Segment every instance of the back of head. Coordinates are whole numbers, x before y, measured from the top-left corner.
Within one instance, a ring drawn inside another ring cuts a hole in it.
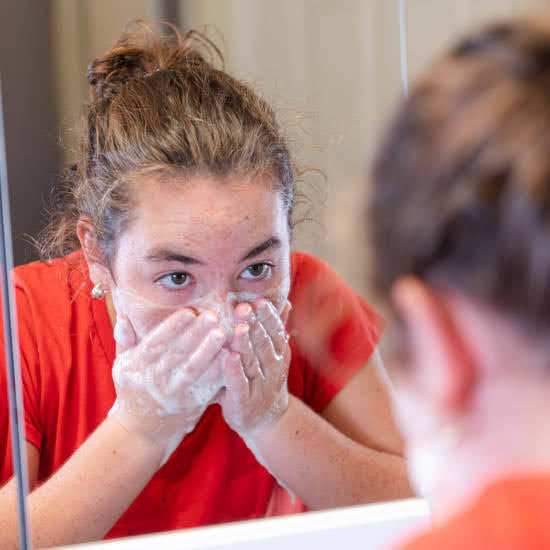
[[[491,25],[461,41],[419,81],[401,107],[378,154],[374,172],[374,190],[369,212],[375,256],[374,283],[380,293],[386,297],[397,279],[405,275],[413,275],[433,285],[448,286],[503,313],[510,314],[529,325],[546,328],[550,323],[550,144],[550,24],[525,19]]]
[[[113,49],[89,64],[88,79],[91,86],[89,102],[86,106],[79,158],[68,177],[57,214],[44,235],[43,255],[64,254],[78,246],[75,231],[76,221],[83,216],[92,221],[99,241],[108,257],[112,254],[116,239],[130,218],[132,206],[131,180],[137,175],[146,173],[157,178],[185,178],[198,172],[222,178],[234,172],[249,176],[259,173],[271,176],[274,187],[280,189],[290,217],[293,195],[294,175],[290,155],[272,109],[252,89],[223,71],[221,54],[212,42],[199,32],[191,31],[182,36],[173,26],[167,36],[156,32],[149,24],[138,21],[127,28]]]

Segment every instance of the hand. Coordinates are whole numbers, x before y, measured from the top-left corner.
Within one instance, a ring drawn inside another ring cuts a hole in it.
[[[125,315],[118,315],[115,330],[115,338],[117,342],[117,355],[113,368],[113,378],[117,395],[115,403],[109,414],[115,417],[128,431],[145,437],[157,444],[164,445],[166,450],[165,461],[187,433],[191,432],[209,404],[213,403],[223,384],[222,363],[230,353],[223,348],[226,337],[225,331],[220,327],[215,313],[207,311],[198,315],[190,309],[184,309],[176,312],[149,333],[136,346],[136,336],[130,321]]]
[[[260,430],[264,430],[275,424],[288,408],[287,378],[291,355],[285,325],[290,309],[290,303],[286,304],[280,318],[274,306],[266,299],[256,300],[253,307],[246,303],[239,304],[235,310],[236,324],[230,346],[231,352],[225,359],[223,366],[226,388],[219,401],[221,405],[224,418],[230,427],[239,433],[243,438],[250,437]]]

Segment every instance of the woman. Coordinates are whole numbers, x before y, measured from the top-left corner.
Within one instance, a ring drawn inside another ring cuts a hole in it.
[[[38,547],[265,516],[293,508],[279,484],[298,496],[309,509],[398,497],[409,493],[405,465],[389,412],[388,388],[375,349],[381,330],[380,318],[323,263],[307,254],[289,252],[295,174],[288,150],[271,108],[250,89],[205,59],[216,51],[197,33],[161,38],[142,24],[133,32],[126,32],[113,50],[90,64],[88,78],[92,87],[78,164],[74,167],[57,216],[47,232],[46,252],[62,250],[61,258],[16,269],[30,479],[34,489],[29,499],[33,539]],[[17,545],[11,482],[0,491],[2,547]],[[2,453],[2,479],[10,478],[9,448]],[[6,437],[6,412],[1,436]]]
[[[434,529],[405,546],[409,549],[491,549],[550,548],[550,529],[547,516],[550,505],[550,375],[549,360],[550,302],[550,22],[544,17],[491,25],[459,42],[418,82],[399,111],[378,156],[375,171],[375,186],[371,205],[376,283],[381,295],[390,299],[396,322],[396,349],[401,366],[397,392],[398,416],[406,441],[406,451],[413,483],[433,504]]]

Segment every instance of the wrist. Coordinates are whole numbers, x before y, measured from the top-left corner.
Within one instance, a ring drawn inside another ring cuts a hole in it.
[[[153,449],[162,457],[161,465],[166,461],[169,456],[175,449],[186,435],[193,430],[194,425],[186,425],[177,421],[181,419],[172,417],[168,415],[164,416],[151,415],[143,414],[125,409],[117,400],[107,415],[120,426],[121,426],[127,436],[144,446]]]
[[[288,392],[285,386],[269,410],[264,416],[260,422],[255,425],[245,434],[240,434],[247,439],[253,442],[258,443],[262,440],[271,438],[279,430],[279,426],[284,423],[284,419],[288,412],[293,398]]]

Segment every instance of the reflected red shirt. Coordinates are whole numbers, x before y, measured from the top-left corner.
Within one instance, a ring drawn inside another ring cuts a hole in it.
[[[550,550],[550,523],[548,516],[550,509],[550,471],[547,475],[524,477],[502,480],[488,487],[469,508],[455,515],[449,520],[401,547],[402,550]]]
[[[111,370],[115,355],[115,344],[105,302],[90,299],[91,284],[81,251],[45,264],[37,262],[16,268],[15,275],[26,422],[26,438],[40,450],[39,483],[51,476],[74,452],[105,418],[115,399]],[[124,536],[259,517],[264,516],[275,483],[273,478],[256,460],[237,434],[226,425],[218,404],[208,408],[192,433],[188,435],[112,529],[108,536]],[[381,318],[323,262],[305,253],[292,253],[290,298],[294,305],[287,324],[293,354],[288,377],[289,390],[316,411],[321,411],[371,355],[379,339],[382,327]],[[12,475],[11,450],[7,396],[4,391],[0,419],[0,476],[3,483]],[[2,383],[5,388],[5,371],[0,368]]]

